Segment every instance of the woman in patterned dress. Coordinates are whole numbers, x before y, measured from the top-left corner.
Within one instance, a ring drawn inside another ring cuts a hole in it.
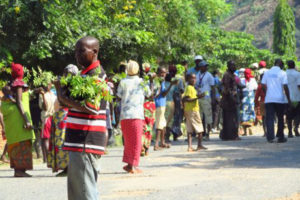
[[[253,125],[256,117],[255,114],[255,101],[254,103],[255,97],[255,92],[257,89],[258,85],[255,79],[252,75],[252,73],[250,69],[246,69],[244,73],[244,78],[241,79],[241,83],[246,87],[243,90],[242,109],[241,124],[243,128],[244,132],[243,136],[247,136],[247,128],[249,128],[249,134],[253,135],[252,134],[251,126]]]
[[[155,122],[155,104],[153,100],[154,99],[148,99],[144,104],[144,111],[145,119],[143,132],[142,137],[142,147],[141,156],[145,156],[149,155],[149,149],[151,145],[152,136],[153,132],[153,126]]]
[[[50,139],[49,144],[48,162],[48,166],[50,169],[51,167],[53,172],[58,172],[58,170],[64,170],[60,173],[56,175],[59,176],[66,176],[67,174],[68,160],[69,162],[68,152],[62,150],[65,137],[66,126],[66,122],[65,121],[67,117],[68,112],[68,108],[64,108],[66,107],[59,104],[58,99],[55,103],[55,112],[52,118],[52,122]],[[77,66],[69,64],[65,69],[64,72],[64,76],[67,76],[68,74],[75,75],[79,72]]]

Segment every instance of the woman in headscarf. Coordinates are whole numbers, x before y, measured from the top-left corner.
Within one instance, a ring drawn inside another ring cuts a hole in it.
[[[29,94],[27,85],[24,83],[23,78],[24,75],[23,66],[19,64],[12,63],[12,82],[11,87],[8,85],[7,90],[11,92],[11,96],[16,99],[16,104],[9,98],[4,97],[1,104],[1,111],[3,115],[5,127],[5,132],[7,140],[8,148],[8,152],[10,159],[10,165],[14,170],[14,177],[30,177],[31,175],[27,174],[25,170],[30,170],[33,168],[32,157],[32,141],[34,138],[34,133],[32,129],[32,125],[30,113],[29,102]]]
[[[254,123],[255,119],[255,92],[257,89],[258,85],[255,79],[252,74],[251,69],[247,68],[244,72],[244,78],[241,79],[241,84],[245,86],[243,90],[242,107],[241,120],[241,124],[243,128],[244,132],[243,136],[247,136],[247,128],[249,128],[249,134],[252,135],[252,132],[251,127]]]
[[[123,162],[128,164],[122,168],[129,173],[138,173],[142,172],[138,168],[141,151],[141,142],[143,130],[144,120],[144,104],[145,96],[148,97],[151,95],[151,91],[148,85],[143,83],[143,79],[139,78],[138,74],[139,72],[139,66],[137,62],[133,61],[129,61],[127,67],[127,77],[121,80],[117,90],[117,95],[121,100],[121,111],[120,115],[121,125],[121,129],[123,133],[124,141],[124,147]]]
[[[68,160],[69,162],[68,152],[62,150],[65,137],[66,123],[65,121],[67,117],[68,112],[68,108],[60,103],[58,99],[55,102],[55,112],[52,118],[51,128],[51,132],[49,144],[48,162],[48,166],[50,169],[51,167],[53,172],[57,172],[62,169],[62,172],[56,175],[59,176],[66,176],[67,174]],[[77,66],[70,64],[64,69],[63,75],[65,76],[72,75],[76,75],[78,74],[78,70]]]
[[[223,112],[223,127],[220,133],[220,138],[223,140],[241,140],[238,136],[238,126],[239,128],[237,111],[238,109],[238,84],[236,80],[236,76],[234,73],[236,69],[236,65],[233,61],[229,61],[227,64],[227,68],[228,68],[223,77],[222,82],[222,86],[223,86],[221,103],[220,104],[222,108]]]

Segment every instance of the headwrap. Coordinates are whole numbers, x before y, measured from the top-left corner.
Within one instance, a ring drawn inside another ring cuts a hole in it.
[[[251,70],[252,69],[246,68],[244,72],[244,75],[247,83],[248,82],[250,81],[250,78],[253,78]]]
[[[12,86],[12,87],[16,87],[20,86],[22,87],[26,86],[26,85],[23,80],[24,73],[23,66],[21,64],[13,63],[11,65],[11,70],[12,70],[11,74],[13,79]]]
[[[253,63],[251,66],[252,69],[258,69],[259,68],[259,64],[257,63]]]
[[[264,68],[266,67],[266,62],[264,61],[260,61],[259,63],[259,67]]]
[[[12,74],[12,78],[15,80],[16,79],[23,79],[24,73],[23,66],[21,64],[13,63],[11,65]]]
[[[77,75],[79,71],[77,66],[72,64],[70,64],[66,66],[65,69],[67,71],[68,75],[69,73],[73,75]]]
[[[139,66],[138,63],[132,60],[129,60],[129,61],[127,65],[127,73],[129,76],[133,76],[138,74],[139,70]]]

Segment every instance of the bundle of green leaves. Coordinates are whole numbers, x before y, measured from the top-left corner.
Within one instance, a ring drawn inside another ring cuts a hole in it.
[[[73,75],[69,75],[66,77],[62,77],[60,80],[61,85],[65,88],[67,89],[67,95],[72,99],[81,103],[81,105],[85,105],[89,103],[93,105],[97,108],[99,108],[101,100],[103,99],[107,101],[111,102],[113,98],[109,91],[109,87],[106,82],[106,81],[99,78],[98,75],[90,76],[86,76],[84,77],[80,75],[72,76]]]
[[[38,67],[37,71],[34,69],[32,69],[33,81],[33,86],[36,87],[47,87],[49,83],[51,83],[55,78],[52,72],[46,71],[42,71],[40,67]]]

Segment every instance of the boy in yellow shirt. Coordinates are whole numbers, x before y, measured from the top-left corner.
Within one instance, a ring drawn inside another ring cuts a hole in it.
[[[201,120],[199,110],[200,112],[198,101],[199,98],[202,98],[206,95],[202,94],[197,95],[197,92],[194,86],[196,83],[196,76],[195,74],[191,74],[187,76],[188,85],[185,90],[183,99],[184,105],[184,113],[186,120],[186,128],[188,135],[188,152],[203,150],[207,149],[202,144],[202,138],[203,128]],[[198,135],[198,146],[196,150],[195,151],[192,147],[192,133],[195,131]]]

